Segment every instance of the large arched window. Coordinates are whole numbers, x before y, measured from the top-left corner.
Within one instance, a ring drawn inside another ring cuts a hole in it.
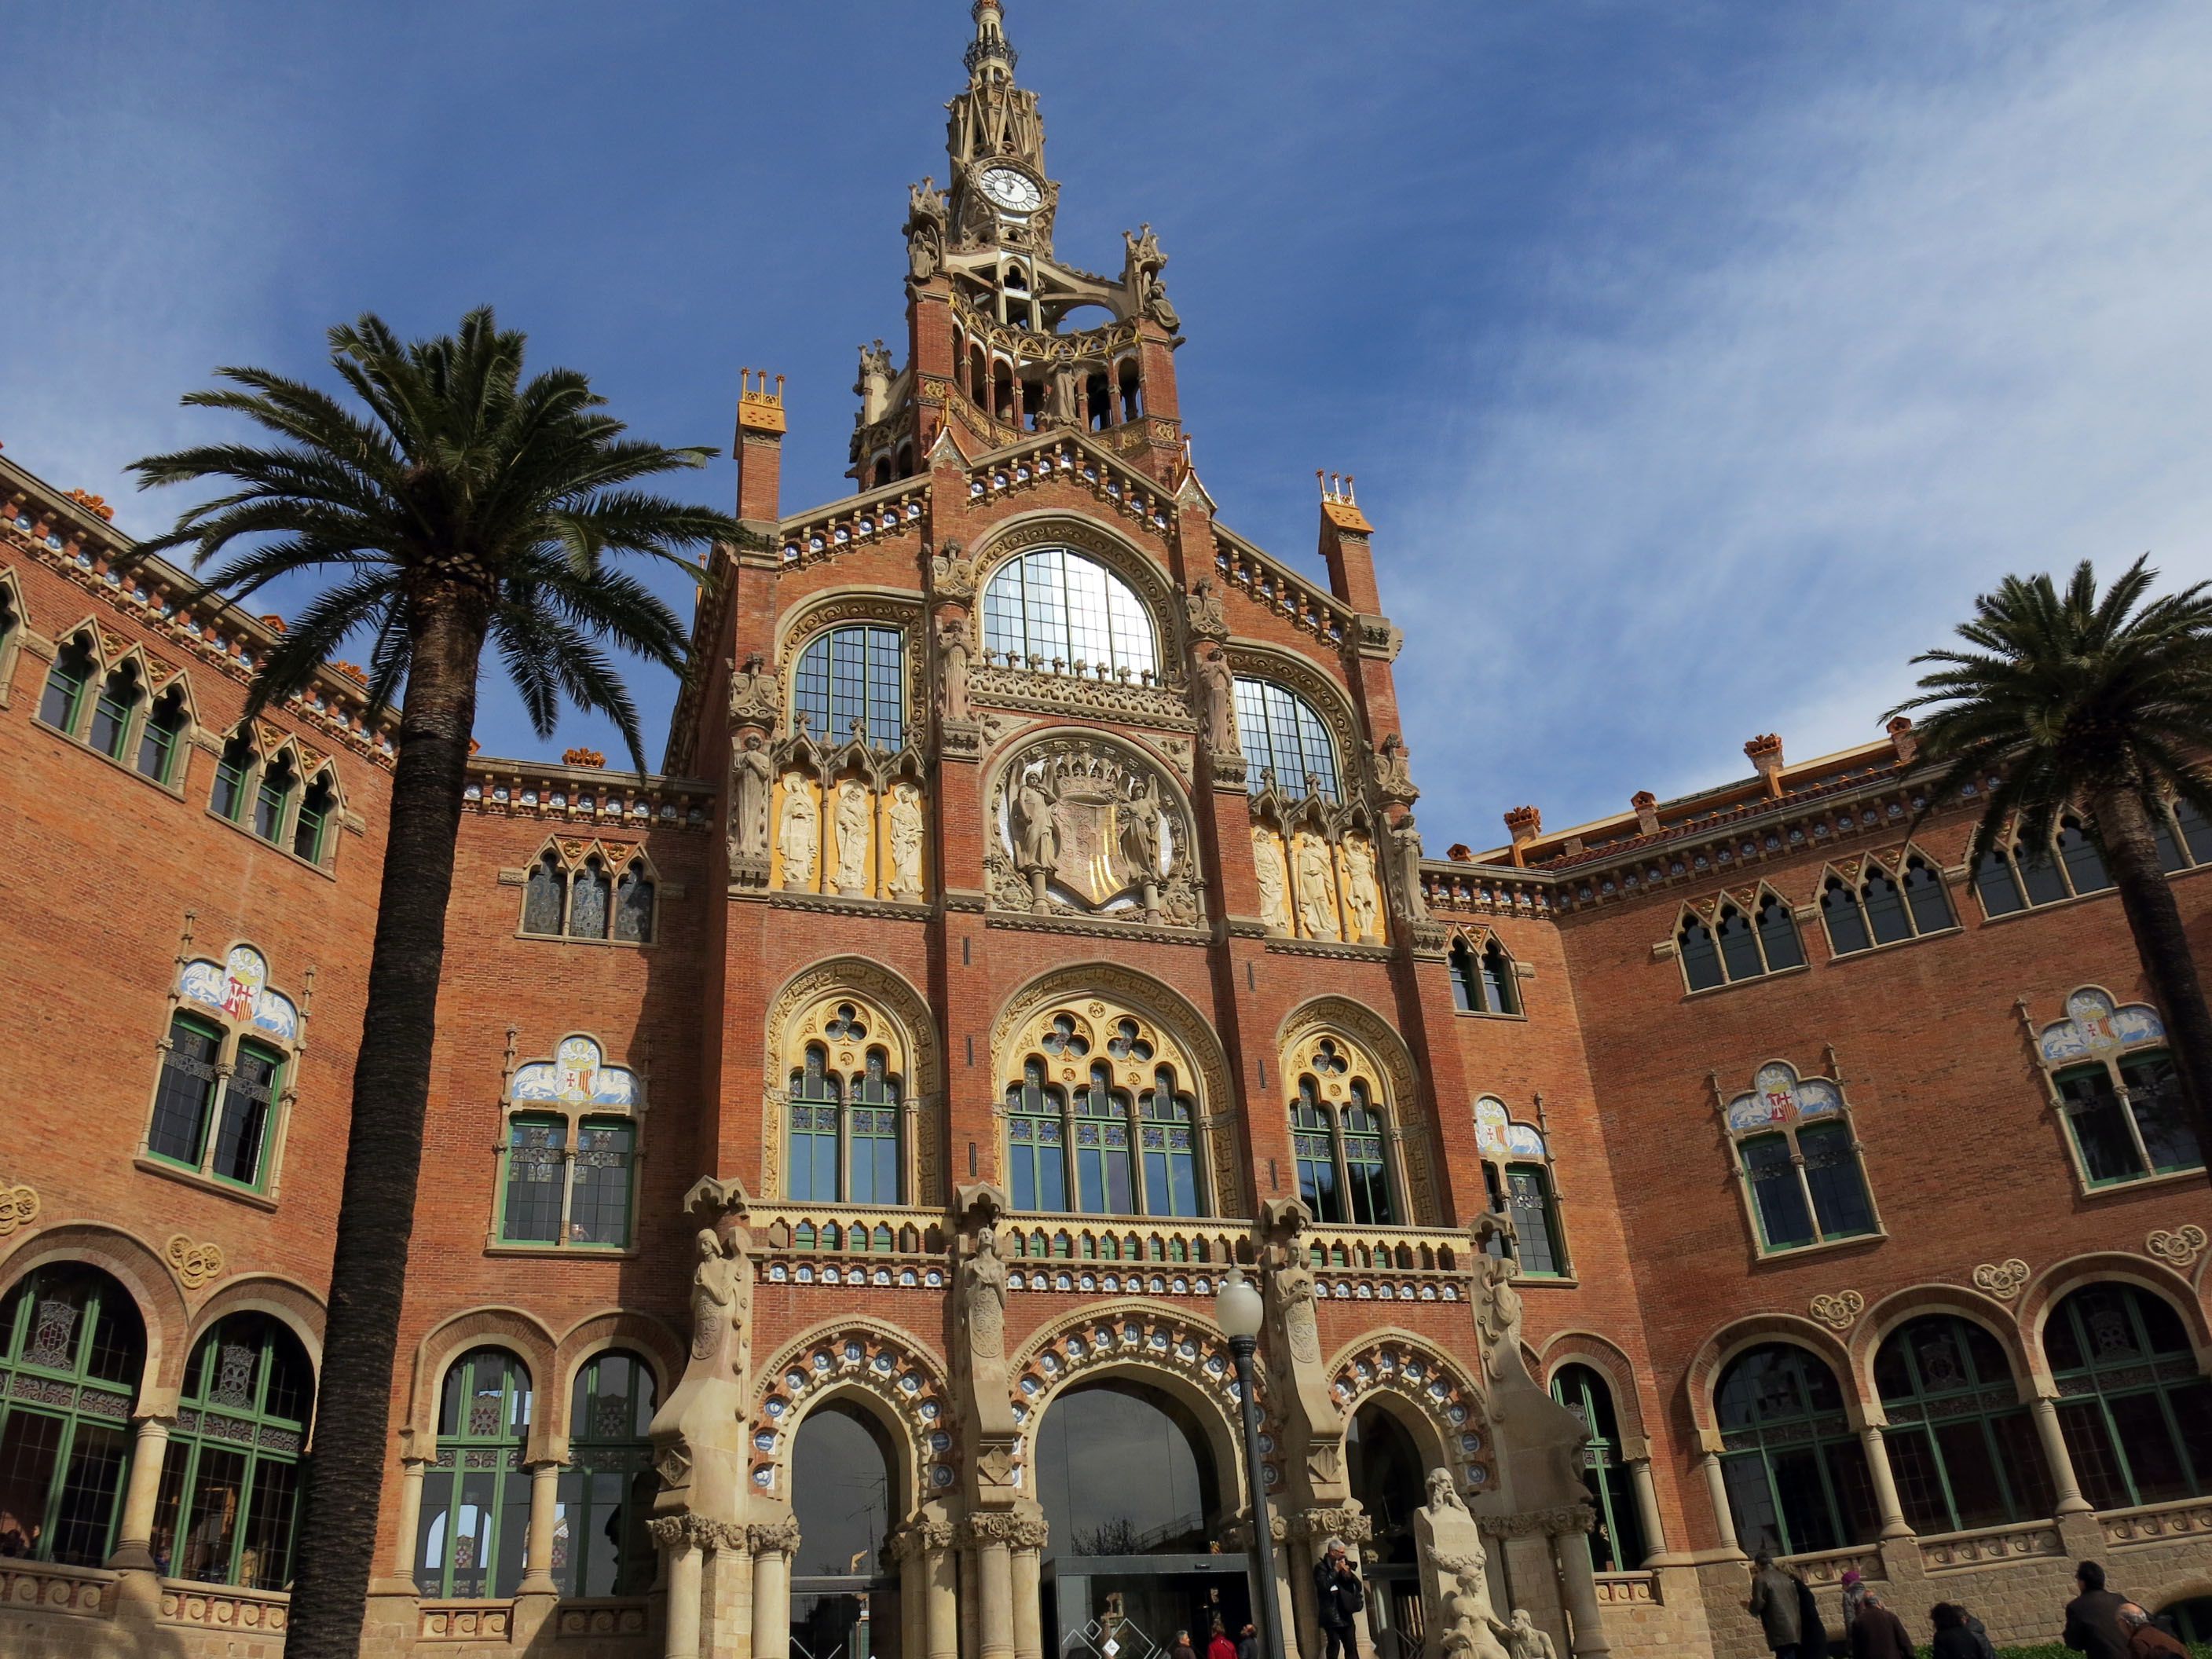
[[[1385,1154],[1384,1120],[1371,1061],[1336,1036],[1324,1036],[1310,1040],[1291,1054],[1289,1072],[1295,1080],[1290,1113],[1300,1197],[1318,1220],[1325,1224],[1395,1224],[1401,1214]]]
[[[1094,1001],[1081,1008],[1055,1006],[1028,1022],[1018,1044],[1018,1077],[1004,1092],[1010,1177],[1014,1209],[1121,1215],[1193,1216],[1206,1212],[1200,1127],[1190,1060],[1171,1036],[1139,1013]]]
[[[88,687],[99,670],[88,637],[81,635],[67,641],[58,653],[47,676],[38,712],[39,720],[73,737],[76,737]]]
[[[1589,1536],[1592,1568],[1600,1572],[1637,1571],[1649,1552],[1633,1492],[1632,1473],[1622,1454],[1622,1437],[1608,1383],[1595,1368],[1580,1363],[1563,1365],[1552,1380],[1552,1395],[1582,1422],[1589,1436],[1583,1455],[1583,1480],[1596,1514],[1596,1524]]]
[[[870,744],[896,750],[905,742],[904,633],[897,628],[874,624],[856,624],[835,628],[812,640],[799,656],[793,684],[793,713],[805,714],[816,738],[840,744],[850,738],[855,720],[863,721]]]
[[[155,782],[167,787],[176,783],[176,763],[181,738],[188,725],[189,716],[181,690],[173,686],[156,699],[148,714],[142,728],[136,763],[137,770]]]
[[[532,1410],[529,1370],[519,1358],[501,1349],[483,1346],[453,1361],[442,1382],[434,1462],[424,1475],[416,1581],[421,1594],[439,1598],[503,1598],[514,1595],[525,1571],[532,1479],[522,1465]]]
[[[793,1436],[789,1485],[799,1540],[791,1565],[789,1630],[793,1650],[823,1657],[867,1653],[866,1620],[872,1606],[880,1613],[890,1601],[882,1565],[883,1547],[893,1518],[907,1512],[908,1496],[899,1489],[896,1458],[890,1435],[872,1412],[848,1398],[832,1397],[807,1411]],[[874,1650],[883,1653],[890,1645],[878,1634]]]
[[[165,1577],[276,1590],[289,1587],[302,1452],[315,1387],[306,1350],[283,1323],[261,1313],[240,1313],[224,1319],[202,1338],[189,1359],[177,1416],[167,1442],[152,1531],[151,1552]]]
[[[1278,789],[1294,797],[1312,791],[1333,800],[1340,798],[1340,784],[1334,746],[1321,715],[1304,697],[1273,682],[1239,676],[1234,681],[1238,738],[1248,763],[1248,786],[1255,792],[1264,787],[1270,773]]]
[[[1875,1377],[1888,1422],[1885,1440],[1905,1516],[1919,1533],[1943,1533],[2027,1521],[2051,1515],[2056,1497],[2029,1410],[2021,1404],[2013,1370],[2001,1344],[1980,1326],[1954,1315],[1936,1314],[1909,1321],[1886,1337],[1875,1359]]]
[[[1047,547],[1030,550],[1006,562],[992,576],[984,592],[985,650],[1002,656],[1011,665],[1064,672],[1156,673],[1158,663],[1152,621],[1140,599],[1125,581],[1097,561],[1067,548]]]
[[[139,668],[135,662],[125,662],[109,672],[100,682],[87,735],[90,746],[112,759],[122,760],[135,712],[144,694]]]
[[[595,842],[584,847],[570,842],[544,846],[525,875],[520,931],[523,935],[594,942],[649,945],[655,939],[657,883],[641,846]]]
[[[2178,797],[2165,802],[2166,810],[2154,813],[2154,833],[2161,868],[2171,873],[2192,866],[2212,862],[2212,823],[2191,801]]]
[[[1759,1068],[1751,1091],[1729,1101],[1724,1116],[1738,1158],[1738,1173],[1762,1255],[1876,1233],[1881,1228],[1866,1181],[1863,1160],[1841,1087],[1829,1079],[1802,1078],[1787,1062],[1775,1061]]]
[[[118,1282],[96,1269],[70,1263],[36,1268],[0,1304],[0,1513],[12,1517],[18,1535],[8,1552],[76,1566],[100,1567],[114,1548],[132,1439],[130,1417],[146,1361],[144,1328],[137,1307]]]
[[[654,1375],[641,1358],[619,1350],[592,1357],[579,1371],[574,1383],[569,1426],[569,1461],[558,1475],[552,1574],[565,1597],[640,1596],[651,1589],[657,1575],[658,1556],[646,1528],[659,1482],[647,1433],[658,1401]]]
[[[265,1192],[272,1190],[271,1152],[283,1139],[278,1130],[301,1020],[295,1004],[270,986],[270,964],[255,948],[243,944],[232,946],[221,963],[200,958],[186,963],[177,981],[177,1004],[163,1048],[143,1153],[156,1167],[180,1169],[227,1184]]]
[[[1831,873],[1823,884],[1819,902],[1833,956],[1843,956],[1952,928],[1956,925],[1941,875],[1923,856],[1911,852],[1896,872],[1871,860],[1856,884],[1843,873]]]
[[[2031,846],[2019,840],[1991,848],[1974,862],[1973,880],[1986,916],[1992,918],[2031,907],[2038,907],[2109,889],[2113,884],[2100,854],[2080,818],[2068,814],[2058,820],[2047,845]]]
[[[2170,1304],[2154,1294],[2124,1284],[2097,1284],[2073,1291],[2051,1311],[2044,1330],[2045,1355],[2061,1395],[2058,1412],[2070,1456],[2084,1496],[2100,1510],[2212,1494],[2212,1383],[2199,1372],[2185,1328]]]
[[[1722,1439],[1722,1467],[1738,1543],[1747,1553],[1764,1549],[1778,1555],[1823,1551],[1873,1540],[1879,1528],[1865,1450],[1845,1416],[1844,1395],[1831,1369],[1813,1353],[1788,1343],[1770,1343],[1753,1347],[1735,1358],[1721,1375],[1716,1389],[1716,1413]]]
[[[908,1055],[896,1024],[858,1000],[830,999],[792,1023],[787,1040],[798,1052],[787,1055],[789,1196],[796,1201],[896,1204],[903,1201]]]

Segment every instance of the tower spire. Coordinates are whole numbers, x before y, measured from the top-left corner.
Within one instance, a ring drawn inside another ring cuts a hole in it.
[[[1018,57],[1004,33],[1002,0],[975,0],[970,13],[975,26],[975,38],[967,48],[963,60],[969,75],[971,87],[1011,81]]]

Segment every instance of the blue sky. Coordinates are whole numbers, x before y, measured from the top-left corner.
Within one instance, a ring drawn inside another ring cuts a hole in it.
[[[1504,808],[1534,801],[1553,828],[1745,772],[1741,741],[1775,730],[1797,757],[1869,738],[1909,670],[2000,573],[2152,555],[2173,578],[2212,576],[2212,8],[2200,4],[1814,3],[1009,0],[1007,26],[1045,106],[1065,258],[1111,266],[1122,227],[1153,222],[1189,342],[1177,360],[1185,418],[1224,520],[1302,568],[1315,569],[1315,467],[1356,472],[1389,609],[1408,635],[1399,679],[1431,845],[1496,843]],[[33,471],[119,499],[125,528],[162,528],[174,504],[131,493],[125,465],[221,424],[175,402],[222,362],[317,374],[326,325],[373,307],[408,333],[445,328],[482,300],[531,334],[536,357],[586,369],[643,434],[727,447],[741,363],[789,376],[787,508],[840,495],[856,344],[898,331],[904,185],[944,167],[942,104],[962,83],[963,0],[686,6],[14,3],[6,11],[15,106],[6,132],[14,223],[0,250],[0,442]],[[579,720],[542,744],[495,684],[478,733],[491,752],[547,755],[608,734]],[[641,671],[652,757],[672,688]],[[675,488],[726,505],[728,460]]]

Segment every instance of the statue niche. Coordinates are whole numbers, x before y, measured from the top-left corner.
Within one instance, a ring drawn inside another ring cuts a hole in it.
[[[1203,921],[1202,888],[1188,809],[1160,769],[1114,744],[1085,737],[1047,738],[1024,750],[1000,769],[992,790],[989,808],[994,831],[987,860],[993,908],[1043,915],[1083,915],[1175,927],[1196,927]]]

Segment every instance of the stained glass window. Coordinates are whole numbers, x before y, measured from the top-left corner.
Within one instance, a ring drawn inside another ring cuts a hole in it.
[[[839,1121],[842,1093],[841,1082],[828,1072],[826,1052],[817,1045],[808,1047],[802,1066],[793,1073],[790,1091],[790,1182],[792,1198],[804,1201],[838,1201],[842,1196],[837,1182]]]
[[[904,633],[898,629],[869,624],[836,628],[814,640],[800,655],[794,682],[794,711],[806,715],[809,728],[817,738],[841,744],[850,738],[854,720],[864,720],[867,741],[873,746],[897,749],[904,744]]]
[[[568,1238],[570,1244],[623,1248],[629,1243],[634,1127],[627,1123],[586,1121],[577,1131]]]
[[[642,861],[633,860],[617,882],[614,937],[620,941],[644,944],[653,942],[654,910],[654,884],[647,874]]]
[[[1909,1321],[1885,1338],[1875,1360],[1875,1376],[1888,1422],[1884,1438],[1905,1516],[1917,1532],[1942,1533],[2028,1521],[2051,1515],[2056,1497],[2030,1413],[2021,1404],[2013,1370],[2000,1343],[1980,1326],[1954,1315],[1936,1314]]]
[[[1054,672],[1127,671],[1133,676],[1158,670],[1152,623],[1142,603],[1126,582],[1103,565],[1072,550],[1048,547],[1033,550],[1008,561],[994,574],[984,592],[985,647],[1018,665],[1059,666]]]
[[[1174,1070],[1163,1066],[1156,1073],[1154,1087],[1142,1097],[1140,1124],[1147,1212],[1157,1215],[1195,1216],[1199,1214],[1195,1141],[1191,1098],[1176,1092]]]
[[[162,1056],[147,1149],[155,1156],[198,1169],[201,1161],[207,1127],[219,1079],[215,1067],[222,1037],[216,1027],[181,1013],[173,1018],[167,1048]]]
[[[1320,1100],[1318,1086],[1311,1077],[1300,1078],[1291,1114],[1292,1140],[1297,1164],[1300,1199],[1320,1223],[1340,1224],[1346,1220],[1338,1182],[1332,1115]]]
[[[559,1241],[565,1165],[567,1123],[556,1116],[517,1116],[510,1120],[501,1237],[507,1243],[552,1243]]]
[[[522,931],[526,933],[557,936],[562,932],[565,914],[567,877],[556,854],[547,851],[532,866],[527,878],[524,903]]]
[[[1632,1488],[1632,1474],[1622,1455],[1622,1438],[1608,1384],[1592,1366],[1571,1364],[1563,1366],[1553,1379],[1552,1395],[1582,1422],[1590,1437],[1583,1455],[1583,1478],[1596,1512],[1597,1524],[1589,1534],[1592,1569],[1601,1572],[1636,1571],[1649,1552]]]
[[[1384,1162],[1382,1115],[1371,1106],[1365,1082],[1354,1077],[1350,1082],[1351,1099],[1341,1117],[1343,1146],[1352,1221],[1364,1224],[1393,1225],[1395,1220]]]
[[[564,1597],[638,1596],[651,1589],[657,1577],[658,1555],[647,1528],[658,1484],[647,1433],[657,1404],[657,1383],[644,1361],[633,1354],[612,1350],[589,1359],[578,1373],[572,1400],[569,1430],[569,1461],[558,1476],[551,1572]]]
[[[1112,1088],[1110,1066],[1103,1062],[1094,1064],[1089,1085],[1077,1092],[1074,1130],[1079,1206],[1083,1213],[1127,1214],[1136,1212],[1133,1192],[1128,1103],[1127,1097]]]
[[[1272,773],[1276,787],[1291,797],[1307,793],[1310,780],[1315,791],[1330,800],[1340,798],[1340,781],[1334,744],[1319,714],[1302,696],[1273,682],[1238,676],[1234,684],[1239,740],[1248,763],[1248,787],[1255,792],[1265,786],[1267,774]]]
[[[442,1386],[434,1462],[425,1474],[418,1526],[417,1587],[422,1595],[444,1598],[504,1598],[514,1595],[524,1575],[532,1477],[521,1466],[531,1420],[532,1387],[529,1371],[517,1358],[498,1348],[478,1348],[462,1357],[448,1370]]]
[[[900,1115],[898,1083],[889,1075],[885,1052],[880,1048],[869,1050],[861,1076],[854,1085],[854,1100],[848,1109],[850,1146],[849,1164],[852,1202],[896,1205],[900,1200],[898,1158]]]
[[[1716,1391],[1716,1410],[1722,1437],[1722,1468],[1739,1547],[1748,1553],[1764,1549],[1778,1556],[1837,1548],[1874,1540],[1879,1524],[1864,1449],[1848,1422],[1842,1393],[1831,1370],[1812,1353],[1790,1344],[1771,1342],[1740,1354],[1721,1375]]]
[[[127,1292],[108,1274],[75,1264],[52,1264],[33,1270],[0,1303],[0,1510],[15,1518],[29,1557],[88,1568],[103,1565],[114,1547],[131,1445],[131,1412],[144,1370],[145,1345],[143,1319]]]
[[[607,938],[611,884],[603,863],[596,854],[587,858],[573,877],[568,933],[571,937],[597,939]]]
[[[2100,1510],[2212,1495],[2212,1382],[2200,1375],[2183,1322],[2162,1297],[2128,1285],[2096,1284],[2073,1291],[2051,1312],[2043,1332],[2045,1357],[2058,1388],[2061,1426],[2085,1497]]]
[[[179,1412],[165,1451],[150,1545],[158,1569],[167,1577],[270,1589],[289,1588],[301,1452],[313,1393],[313,1369],[297,1338],[277,1320],[248,1312],[228,1316],[201,1339],[189,1360]]]
[[[41,698],[38,717],[43,723],[74,736],[86,688],[96,670],[88,644],[82,638],[70,641],[57,655],[47,677]]]
[[[1548,1172],[1538,1164],[1513,1164],[1505,1170],[1506,1193],[1517,1243],[1517,1255],[1522,1272],[1538,1276],[1563,1276],[1570,1270],[1559,1227]]]
[[[1066,1209],[1066,1155],[1060,1091],[1046,1085],[1043,1063],[1033,1058],[1024,1063],[1023,1081],[1007,1089],[1006,1102],[1013,1208],[1026,1211],[1061,1212]]]

